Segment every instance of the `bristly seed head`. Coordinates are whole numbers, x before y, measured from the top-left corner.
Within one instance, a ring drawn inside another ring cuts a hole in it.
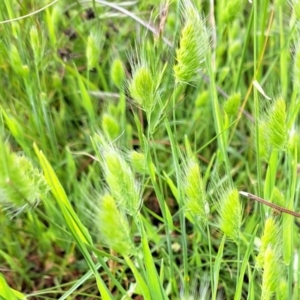
[[[207,51],[209,51],[209,39],[207,31],[204,20],[200,16],[198,12],[195,8],[190,1],[184,1],[183,8],[183,12],[185,20],[184,26],[181,33],[180,41],[180,45],[176,52],[176,64],[173,68],[176,81],[177,82],[187,83],[195,79],[195,75],[196,75],[205,59]]]

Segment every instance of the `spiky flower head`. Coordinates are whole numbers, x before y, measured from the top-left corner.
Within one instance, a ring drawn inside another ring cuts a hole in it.
[[[183,2],[184,25],[181,34],[179,43],[180,43],[179,47],[176,51],[176,64],[173,68],[175,78],[176,82],[187,83],[194,79],[196,74],[201,68],[202,64],[205,60],[207,52],[209,49],[209,36],[205,25],[205,21],[201,17],[199,13],[190,1],[187,0]]]
[[[100,235],[100,238],[105,245],[116,252],[122,255],[127,255],[131,253],[133,248],[132,242],[130,238],[130,231],[128,221],[125,214],[119,209],[115,200],[111,195],[105,194],[101,199],[100,206],[98,212],[98,223]]]
[[[102,117],[102,127],[103,131],[108,139],[111,141],[115,140],[120,134],[120,126],[116,119],[110,114],[108,113],[104,113]]]
[[[278,97],[275,101],[271,107],[268,112],[267,119],[267,138],[270,145],[273,149],[278,150],[286,150],[288,133],[287,128],[287,123],[286,104],[284,99]]]
[[[90,70],[91,70],[97,67],[99,63],[101,48],[101,41],[99,33],[93,33],[92,31],[88,37],[86,49],[87,69]]]
[[[280,277],[280,267],[278,255],[276,251],[272,246],[268,246],[265,252],[263,270],[262,290],[261,299],[263,300],[267,300],[272,299],[272,294],[276,291]]]
[[[13,44],[11,45],[10,54],[10,62],[13,69],[16,74],[24,78],[28,77],[29,73],[29,69],[27,65],[23,64],[18,48]]]
[[[132,79],[129,84],[129,91],[132,98],[138,106],[149,114],[151,113],[153,109],[156,102],[155,88],[155,84],[151,70],[145,62],[134,67]]]
[[[153,163],[151,161],[150,165],[148,165],[147,160],[145,154],[142,153],[137,151],[131,151],[128,153],[128,157],[131,165],[135,171],[139,173],[145,175],[149,175],[152,171],[153,176],[155,176],[155,169],[156,169]]]
[[[234,93],[236,94],[231,95],[226,101],[224,105],[224,109],[228,116],[233,117],[234,117],[237,115],[239,107],[240,107],[241,97],[239,93]]]
[[[261,246],[260,244],[259,252],[256,259],[256,263],[257,267],[262,268],[264,267],[265,257],[266,251],[269,246],[273,248],[279,247],[278,246],[278,240],[279,232],[280,232],[278,223],[276,222],[274,218],[270,217],[265,222],[264,230],[263,234],[261,238]]]
[[[243,5],[243,1],[241,0],[226,0],[224,4],[225,4],[223,9],[221,17],[223,22],[226,23],[230,23],[235,20],[238,15],[242,13],[241,12]]]
[[[111,78],[113,83],[120,89],[122,88],[124,83],[125,77],[125,72],[122,60],[118,58],[115,58],[113,62],[111,68]]]
[[[184,185],[183,189],[185,195],[184,202],[185,212],[191,215],[194,219],[202,221],[207,222],[209,211],[209,206],[207,201],[204,183],[201,174],[199,165],[195,158],[190,158],[187,163],[186,167],[184,169],[183,179]]]
[[[219,192],[218,199],[218,208],[219,220],[218,218],[219,227],[226,236],[232,240],[237,243],[239,240],[240,233],[240,229],[242,222],[242,214],[243,210],[239,198],[239,191],[235,188],[230,187]]]
[[[41,197],[45,197],[49,190],[49,188],[43,175],[38,169],[34,167],[30,160],[24,156],[11,152],[7,144],[5,144],[1,139],[0,144],[0,198],[0,206],[10,214],[13,216],[18,214],[25,210],[35,207],[39,204]]]
[[[123,211],[131,215],[137,214],[140,208],[141,204],[141,193],[140,186],[136,179],[132,170],[129,165],[126,161],[121,151],[111,145],[107,145],[100,147],[101,163],[102,167],[104,171],[104,178],[109,188],[110,193],[122,210]]]

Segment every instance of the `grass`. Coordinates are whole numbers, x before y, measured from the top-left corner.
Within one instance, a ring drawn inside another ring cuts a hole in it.
[[[289,213],[299,211],[298,198],[299,181],[298,176],[300,51],[298,33],[300,18],[300,7],[297,1],[227,1],[139,1],[135,2],[75,1],[71,4],[64,0],[51,2],[28,0],[22,2],[5,0],[0,3],[1,136],[0,145],[0,216],[1,224],[0,245],[0,299],[298,299],[299,295],[299,221]],[[271,202],[271,206],[257,200],[256,196]]]

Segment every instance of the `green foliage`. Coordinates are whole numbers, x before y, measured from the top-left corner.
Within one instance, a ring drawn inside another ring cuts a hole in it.
[[[299,1],[194,1],[188,0],[170,1],[161,7],[161,1],[114,2],[78,1],[14,1],[0,1],[1,134],[0,149],[0,266],[0,298],[73,299],[245,299],[299,299],[298,255],[300,246],[295,218],[286,212],[299,210],[299,78]],[[276,211],[257,201],[261,198],[281,206]],[[239,198],[240,190],[243,196],[254,194],[260,198]]]

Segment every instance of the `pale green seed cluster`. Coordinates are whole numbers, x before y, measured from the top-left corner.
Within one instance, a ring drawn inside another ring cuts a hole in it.
[[[10,59],[12,67],[15,73],[24,78],[27,78],[29,74],[29,69],[27,65],[23,64],[19,51],[15,45],[13,44],[11,45],[10,54]]]
[[[115,58],[113,62],[111,68],[111,77],[112,81],[115,85],[117,87],[120,89],[122,88],[125,80],[125,72],[122,60],[118,58]]]
[[[237,189],[230,188],[226,191],[221,193],[218,200],[219,208],[219,227],[226,236],[231,239],[235,242],[239,242],[240,229],[242,222],[242,206],[239,199],[239,193]]]
[[[47,195],[49,188],[44,177],[32,164],[25,156],[20,156],[10,151],[7,145],[1,141],[0,144],[1,149],[0,162],[0,205],[10,213],[15,215],[27,209],[37,206],[41,199],[41,197]]]
[[[122,255],[126,255],[130,254],[133,248],[132,242],[130,236],[130,231],[128,221],[126,215],[117,207],[117,203],[115,199],[109,194],[105,194],[101,199],[100,206],[98,211],[98,215],[100,232],[100,237],[103,243],[111,249]]]
[[[267,160],[269,156],[271,150],[283,151],[286,149],[288,142],[287,117],[286,110],[286,104],[284,99],[278,97],[267,110],[264,114],[259,122],[259,147],[260,155],[262,158]]]
[[[224,5],[224,9],[222,13],[222,21],[225,23],[231,23],[232,21],[236,19],[236,18],[241,12],[243,5],[243,1],[239,0],[229,0],[227,1],[223,1]]]
[[[108,139],[108,140],[112,141],[116,139],[120,134],[120,126],[117,120],[112,115],[108,113],[104,113],[102,117],[102,127],[103,131]]]
[[[37,63],[41,60],[42,56],[42,45],[41,45],[39,33],[36,26],[32,26],[30,30],[30,40],[32,49],[34,54],[35,60],[36,64]]]
[[[176,82],[187,83],[194,79],[201,67],[205,59],[207,52],[209,49],[209,39],[206,27],[205,26],[204,21],[199,15],[197,11],[189,1],[185,1],[184,12],[185,18],[185,22],[183,28],[181,32],[179,49],[176,50],[176,64],[173,68]]]
[[[228,116],[231,117],[235,117],[237,114],[240,106],[241,100],[241,95],[238,93],[234,93],[236,94],[231,95],[226,101],[224,105],[224,109]]]
[[[118,205],[122,210],[130,215],[134,215],[138,213],[141,205],[141,196],[140,187],[136,181],[134,174],[130,167],[119,150],[118,150],[112,146],[107,146],[102,149],[102,162],[101,162],[103,170],[104,170],[105,180],[109,188],[110,193],[116,201]]]
[[[153,163],[151,162],[149,167],[146,158],[146,157],[143,153],[135,151],[130,151],[128,154],[129,160],[132,167],[136,172],[141,174],[144,175],[150,175],[150,173],[151,171],[154,175],[155,173],[155,167]]]
[[[265,252],[264,259],[262,285],[262,290],[261,299],[263,300],[267,300],[271,299],[273,294],[276,290],[279,282],[280,277],[279,276],[280,272],[280,268],[278,262],[278,257],[276,251],[270,246],[268,246]]]
[[[138,106],[149,114],[151,113],[153,109],[156,102],[155,91],[155,85],[154,81],[153,76],[149,67],[145,63],[144,65],[136,66],[135,70],[134,68],[132,79],[129,84],[129,91],[132,98]]]
[[[264,266],[266,250],[270,245],[273,249],[277,247],[278,247],[278,240],[277,238],[280,231],[279,228],[278,223],[271,217],[269,217],[266,221],[265,223],[264,230],[263,234],[261,238],[261,244],[259,250],[259,252],[256,259],[256,264],[259,268],[263,268]]]
[[[100,35],[92,33],[88,36],[86,52],[87,65],[87,69],[90,70],[97,68],[97,67],[99,63],[101,47]]]
[[[280,98],[276,100],[275,100],[269,112],[267,117],[268,129],[268,140],[272,148],[278,150],[285,150],[287,143],[287,125],[286,121],[287,117],[286,112],[286,105],[285,101],[281,98]]]
[[[205,188],[203,180],[201,174],[199,165],[195,159],[190,159],[187,164],[185,168],[183,181],[184,183],[184,187],[185,201],[184,199],[185,209],[186,213],[189,213],[194,219],[202,221],[206,223],[208,216],[209,212],[209,208],[206,196]]]

